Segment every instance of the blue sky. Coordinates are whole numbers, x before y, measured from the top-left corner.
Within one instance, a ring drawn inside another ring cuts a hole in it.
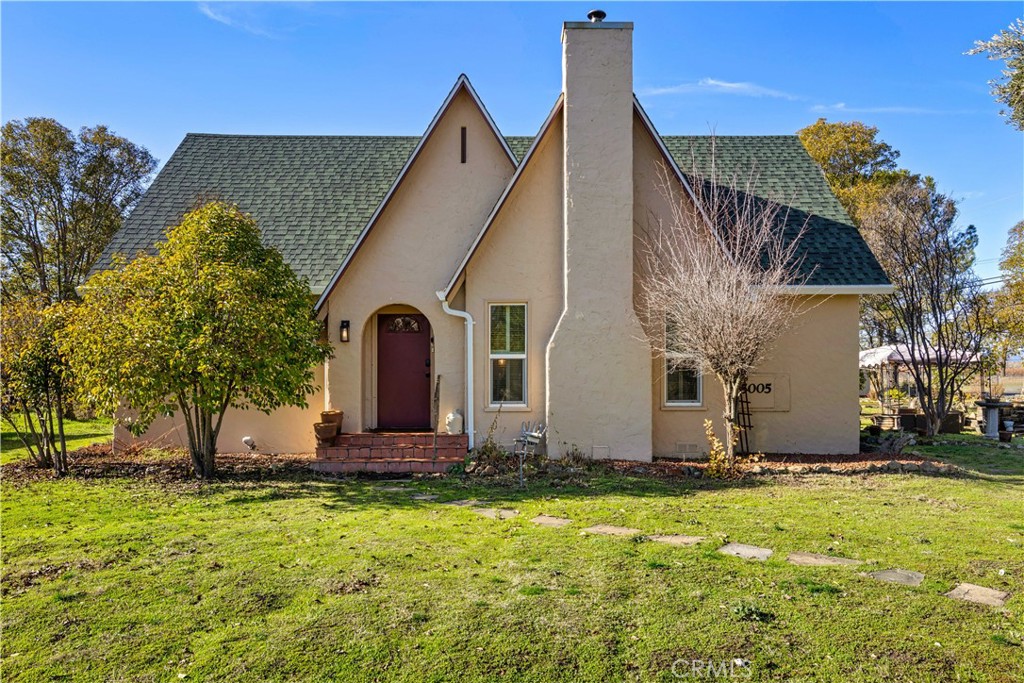
[[[149,148],[163,162],[187,132],[277,134],[420,134],[460,73],[466,72],[505,134],[535,134],[560,89],[560,34],[562,20],[585,20],[586,11],[596,3],[608,12],[609,19],[634,21],[634,87],[659,130],[666,134],[790,134],[821,116],[832,120],[859,120],[879,128],[881,137],[902,152],[900,164],[913,171],[934,176],[942,190],[962,199],[962,220],[980,228],[979,270],[984,276],[998,272],[997,260],[1008,229],[1024,217],[1024,135],[1004,123],[985,83],[999,74],[999,63],[961,54],[1021,15],[1021,3],[603,3],[588,2],[588,3],[1,3],[2,119],[51,116],[72,128],[107,123],[113,130]]]

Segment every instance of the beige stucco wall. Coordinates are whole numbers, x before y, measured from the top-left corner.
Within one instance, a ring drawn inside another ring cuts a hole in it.
[[[524,421],[545,421],[545,349],[562,309],[562,116],[558,113],[551,123],[468,265],[463,291],[466,309],[474,318],[474,365],[477,444],[481,443],[497,417],[494,439],[509,447]],[[527,303],[527,406],[502,407],[500,413],[489,405],[488,311],[490,303]]]
[[[315,439],[311,425],[319,420],[319,414],[323,406],[323,366],[317,366],[314,370],[314,386],[318,388],[307,397],[307,408],[287,407],[265,414],[255,410],[244,410],[229,409],[225,414],[217,446],[219,452],[242,452],[247,450],[240,440],[245,436],[250,436],[255,440],[259,453],[307,453],[315,450]],[[137,441],[149,443],[157,446],[186,448],[188,444],[186,427],[179,412],[173,416],[157,419],[143,435],[136,440],[124,427],[115,427],[114,434],[115,448]]]
[[[830,297],[801,297],[801,306],[805,311],[779,341],[774,351],[751,381],[771,381],[780,408],[786,408],[788,393],[788,410],[753,410],[749,445],[754,452],[781,453],[846,454],[859,452],[858,353],[859,308],[857,295]],[[667,407],[664,403],[663,362],[656,360],[652,363],[651,384],[651,401],[654,408],[654,451],[657,456],[703,455],[708,450],[702,421],[709,419],[720,425],[724,403],[721,385],[714,377],[703,377],[703,405],[698,408]],[[763,401],[763,397],[753,396],[752,403]],[[719,426],[719,438],[724,435]]]
[[[393,198],[362,245],[327,302],[328,332],[336,355],[327,363],[327,406],[345,412],[343,430],[358,431],[376,426],[376,409],[374,355],[375,314],[388,305],[406,305],[426,315],[433,331],[432,372],[441,375],[440,422],[453,408],[465,409],[465,336],[463,320],[443,313],[435,292],[444,288],[516,169],[470,95],[464,89],[457,94],[439,121]],[[460,127],[467,127],[467,164],[460,163]],[[339,321],[351,321],[350,343],[339,343]]]
[[[801,309],[805,311],[779,341],[774,351],[751,381],[774,383],[772,396],[752,396],[751,448],[765,452],[814,453],[854,453],[859,451],[858,356],[859,297],[848,295],[832,297],[802,297]],[[718,426],[724,407],[721,384],[711,376],[703,378],[701,407],[666,406],[664,398],[664,361],[655,357],[651,362],[650,397],[653,413],[653,448],[655,456],[702,456],[708,450],[702,421],[712,419]],[[638,244],[644,230],[658,221],[671,221],[670,202],[688,202],[680,184],[671,178],[667,184],[665,158],[637,117],[634,124],[634,200],[635,234]]]

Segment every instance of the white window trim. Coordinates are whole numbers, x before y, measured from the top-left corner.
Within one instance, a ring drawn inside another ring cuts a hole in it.
[[[529,306],[527,301],[487,301],[487,383],[486,387],[488,411],[501,409],[519,411],[529,409],[529,333]],[[493,309],[497,306],[523,306],[525,310],[524,321],[524,353],[492,353],[491,348],[491,333],[492,329],[491,320]],[[501,359],[523,359],[523,401],[513,401],[493,402],[493,392],[492,361]]]
[[[668,395],[668,386],[667,377],[669,370],[669,363],[667,358],[663,358],[662,367],[662,407],[669,409],[704,409],[703,397],[703,393],[704,374],[699,367],[696,368],[697,376],[697,400],[691,401],[669,400]]]

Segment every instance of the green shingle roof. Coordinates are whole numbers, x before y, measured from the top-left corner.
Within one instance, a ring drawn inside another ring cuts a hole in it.
[[[418,137],[370,136],[263,136],[187,134],[97,263],[97,270],[107,266],[113,253],[131,255],[151,249],[197,200],[217,198],[236,203],[255,217],[267,243],[278,248],[295,271],[308,279],[312,290],[318,293],[327,285],[400,172],[418,142]],[[794,136],[738,137],[717,137],[718,166],[756,165],[765,191],[775,199],[792,199],[793,219],[802,223],[802,212],[813,214],[806,239],[808,267],[816,266],[811,284],[885,284],[888,280],[827,186],[826,180]],[[664,142],[684,172],[692,167],[691,155],[706,160],[707,137],[667,136]],[[505,138],[514,154],[521,160],[534,138],[518,136]]]
[[[801,241],[802,265],[809,285],[889,285],[888,278],[829,187],[821,170],[808,154],[797,136],[714,136],[715,166],[719,182],[738,180],[743,183],[752,178],[758,196],[777,202],[787,211],[787,232],[792,235],[806,223],[806,231]],[[662,136],[664,143],[684,175],[708,177],[711,172],[712,138],[708,136]]]

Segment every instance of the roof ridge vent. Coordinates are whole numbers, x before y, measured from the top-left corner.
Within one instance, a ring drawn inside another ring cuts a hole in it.
[[[598,9],[593,9],[587,13],[587,18],[593,23],[601,23],[605,19],[607,15],[605,11]]]

